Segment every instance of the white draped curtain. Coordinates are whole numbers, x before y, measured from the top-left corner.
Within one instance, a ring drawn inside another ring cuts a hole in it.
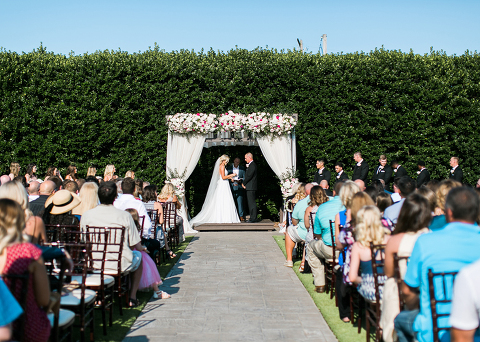
[[[170,171],[172,172],[177,171],[179,175],[183,175],[183,181],[185,182],[189,177],[195,168],[201,155],[205,139],[205,135],[190,135],[171,133],[169,130],[167,145],[167,158],[166,162],[167,172],[168,176]],[[182,208],[179,210],[179,214],[183,219],[183,225],[185,234],[197,232],[190,227],[185,198],[183,202]]]
[[[292,150],[292,138],[288,135],[283,135],[279,136],[265,136],[257,137],[257,141],[262,152],[267,162],[279,179],[282,174],[288,171],[295,171],[295,159],[294,150]]]

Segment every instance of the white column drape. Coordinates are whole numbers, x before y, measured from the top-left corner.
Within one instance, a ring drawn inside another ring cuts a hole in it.
[[[201,155],[205,140],[205,135],[189,135],[179,134],[168,132],[166,167],[167,167],[167,176],[170,169],[172,172],[176,169],[181,176],[185,172],[183,179],[185,181],[187,180],[195,168]],[[191,228],[188,217],[185,198],[182,207],[179,211],[179,215],[183,218],[184,233],[195,233],[196,231]]]
[[[279,136],[265,136],[257,137],[257,141],[262,152],[267,162],[279,179],[281,174],[286,172],[289,169],[295,171],[295,166],[294,159],[296,159],[296,155],[294,155],[295,150],[292,151],[292,138],[288,135],[283,135]]]

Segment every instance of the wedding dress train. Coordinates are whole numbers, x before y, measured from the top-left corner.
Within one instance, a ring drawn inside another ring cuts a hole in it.
[[[212,177],[206,197],[201,211],[190,222],[191,226],[195,225],[197,226],[204,223],[238,223],[240,222],[230,187],[229,183],[229,179],[222,179],[219,172],[220,162],[220,157],[215,165]]]

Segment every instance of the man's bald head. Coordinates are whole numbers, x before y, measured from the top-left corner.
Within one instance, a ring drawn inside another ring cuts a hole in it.
[[[324,189],[328,189],[329,187],[328,181],[326,180],[322,180],[320,183],[320,187],[322,187]]]
[[[358,185],[361,191],[364,191],[365,189],[365,185],[364,181],[360,179],[356,179],[354,182]]]
[[[40,195],[51,195],[54,190],[56,186],[55,183],[49,180],[46,180],[48,181],[44,181],[40,186],[40,190],[39,191]]]
[[[40,183],[37,181],[32,181],[29,183],[29,187],[27,189],[29,195],[39,195],[39,189]]]
[[[2,175],[0,178],[0,185],[6,184],[7,183],[11,181],[10,177],[7,175]]]
[[[314,185],[315,184],[309,183],[305,185],[305,193],[308,195],[310,195],[310,192]]]

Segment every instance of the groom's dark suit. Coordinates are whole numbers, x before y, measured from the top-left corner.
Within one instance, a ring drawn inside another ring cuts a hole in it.
[[[257,219],[257,207],[255,199],[256,199],[255,193],[257,189],[257,168],[256,163],[252,160],[248,166],[247,164],[247,168],[244,181],[243,183],[245,187],[247,196],[247,201],[249,209],[250,219],[251,222],[255,222]]]
[[[244,218],[244,214],[243,203],[244,199],[245,191],[241,185],[245,177],[245,167],[239,164],[239,173],[238,175],[239,181],[229,181],[233,196],[235,200],[237,207],[238,213],[241,218]],[[228,174],[232,174],[234,165],[230,164],[227,168]]]

